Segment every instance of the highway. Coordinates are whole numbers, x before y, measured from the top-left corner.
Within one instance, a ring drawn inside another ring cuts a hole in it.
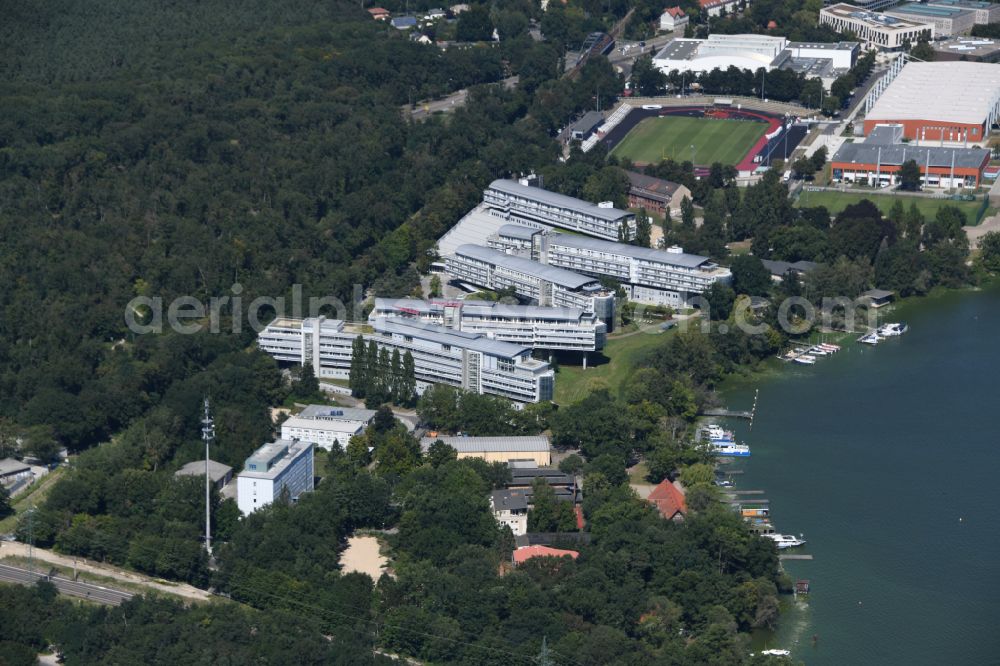
[[[0,564],[0,581],[28,585],[32,585],[40,579],[45,579],[54,584],[60,593],[108,605],[119,605],[135,596],[131,593],[112,589],[89,583],[82,582],[56,576],[49,577],[45,574],[7,565]]]

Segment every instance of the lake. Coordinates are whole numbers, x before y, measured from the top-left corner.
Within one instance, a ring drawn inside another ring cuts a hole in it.
[[[977,292],[951,293],[900,306],[885,320],[909,322],[910,332],[873,348],[850,341],[838,355],[818,360],[815,366],[785,365],[776,376],[729,385],[722,393],[729,408],[750,409],[755,387],[761,391],[752,433],[747,422],[727,422],[752,449],[752,458],[733,464],[746,473],[735,477],[738,489],[763,489],[771,504],[772,522],[778,532],[804,534],[809,543],[797,552],[814,554],[815,560],[784,563],[793,577],[811,579],[813,593],[782,616],[780,628],[767,646],[792,649],[794,657],[809,664],[1000,664],[1000,509],[992,497],[1000,471],[1000,390],[1000,288]]]

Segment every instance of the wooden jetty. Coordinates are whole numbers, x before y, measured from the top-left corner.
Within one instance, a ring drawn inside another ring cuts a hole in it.
[[[734,495],[762,495],[766,491],[760,490],[727,490],[725,494]]]
[[[810,561],[814,559],[813,554],[779,554],[779,560],[783,561],[786,560],[797,560]]]
[[[752,419],[753,415],[751,411],[738,411],[719,408],[720,409],[707,409],[700,414],[704,416],[738,418]]]

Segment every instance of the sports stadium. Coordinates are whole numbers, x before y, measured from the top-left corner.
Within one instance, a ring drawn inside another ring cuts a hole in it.
[[[785,159],[806,135],[806,129],[784,117],[766,112],[733,107],[723,99],[710,106],[672,106],[648,105],[633,109],[600,139],[611,155],[630,160],[638,166],[668,159],[693,162],[697,173],[703,173],[715,162],[736,166],[741,173],[747,173],[776,159]]]

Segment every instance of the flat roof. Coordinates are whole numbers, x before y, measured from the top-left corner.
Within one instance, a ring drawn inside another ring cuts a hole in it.
[[[972,57],[983,57],[996,53],[1000,48],[1000,40],[976,37],[960,36],[930,43],[934,50],[943,53],[953,53],[960,56],[964,55]],[[1000,4],[996,5],[1000,9]]]
[[[671,252],[642,247],[571,234],[549,233],[550,244],[555,243],[570,247],[617,254],[638,259],[689,268],[697,268],[710,261],[707,257],[692,254]]]
[[[937,120],[969,124],[983,124],[1000,99],[1000,67],[990,63],[955,61],[943,62],[911,62],[905,65],[899,74],[878,99],[866,116],[866,120]]]
[[[521,225],[509,224],[504,224],[497,231],[498,235],[506,237],[515,238],[522,240],[530,240],[534,235],[542,230]]]
[[[522,356],[531,349],[515,344],[491,339],[483,334],[462,332],[434,324],[415,323],[411,320],[388,318],[379,318],[374,321],[373,326],[377,332],[398,334],[439,344],[462,348],[511,359]]]
[[[524,185],[516,181],[505,179],[499,179],[492,182],[488,188],[506,194],[524,197],[539,201],[555,207],[572,210],[608,221],[617,221],[626,217],[633,217],[635,213],[611,207],[605,208],[577,198],[536,187]]]
[[[455,306],[460,307],[462,313],[483,316],[510,317],[555,320],[577,320],[588,315],[584,309],[571,307],[510,304],[498,302],[478,300],[454,301]],[[427,315],[443,314],[445,302],[405,298],[396,299],[386,298],[376,298],[373,312],[384,311],[408,310]]]
[[[425,437],[421,439],[421,448],[425,452],[429,449],[430,445],[439,440],[455,449],[458,453],[514,452],[547,452],[551,449],[548,437],[540,436],[513,436],[479,437],[443,436],[433,437]]]
[[[593,110],[587,112],[577,120],[569,125],[570,132],[575,131],[585,132],[589,131],[604,121],[604,117],[602,113]]]
[[[203,476],[205,472],[205,460],[196,460],[183,465],[180,469],[175,472],[175,476]],[[208,462],[209,472],[209,476],[212,482],[215,483],[225,478],[228,474],[232,472],[232,467],[210,459]]]
[[[897,13],[919,15],[934,18],[953,18],[963,15],[973,14],[974,12],[967,9],[956,7],[908,3],[907,3],[885,10],[889,14]]]
[[[844,3],[839,3],[821,8],[821,14],[826,13],[840,18],[856,20],[876,29],[897,30],[910,30],[916,28],[925,27],[930,31],[934,26],[925,22],[902,18],[865,10],[859,7]]]
[[[986,149],[915,146],[910,144],[891,144],[845,143],[840,147],[830,162],[866,164],[878,164],[892,166],[898,166],[908,160],[915,160],[920,167],[925,166],[951,168],[954,155],[954,166],[964,168],[979,168],[989,159],[990,151]]]
[[[564,269],[546,265],[532,260],[507,254],[494,249],[470,244],[457,247],[456,256],[462,255],[500,266],[545,280],[572,290],[580,289],[586,285],[597,282],[594,278],[586,276]]]
[[[491,493],[492,506],[495,511],[508,510],[527,510],[528,507],[527,496],[525,492],[520,490],[496,490]]]
[[[325,405],[318,405],[312,404],[307,406],[300,412],[294,416],[299,418],[321,420],[350,420],[369,421],[374,418],[376,411],[367,409]]]
[[[313,445],[308,442],[278,439],[274,442],[266,444],[257,449],[246,461],[247,466],[252,463],[271,465],[266,471],[251,471],[246,468],[238,475],[242,477],[265,479],[274,479],[284,471],[295,460],[306,454],[310,455]]]
[[[7,458],[0,460],[0,475],[7,475],[30,470],[30,465],[27,464],[12,458]]]

